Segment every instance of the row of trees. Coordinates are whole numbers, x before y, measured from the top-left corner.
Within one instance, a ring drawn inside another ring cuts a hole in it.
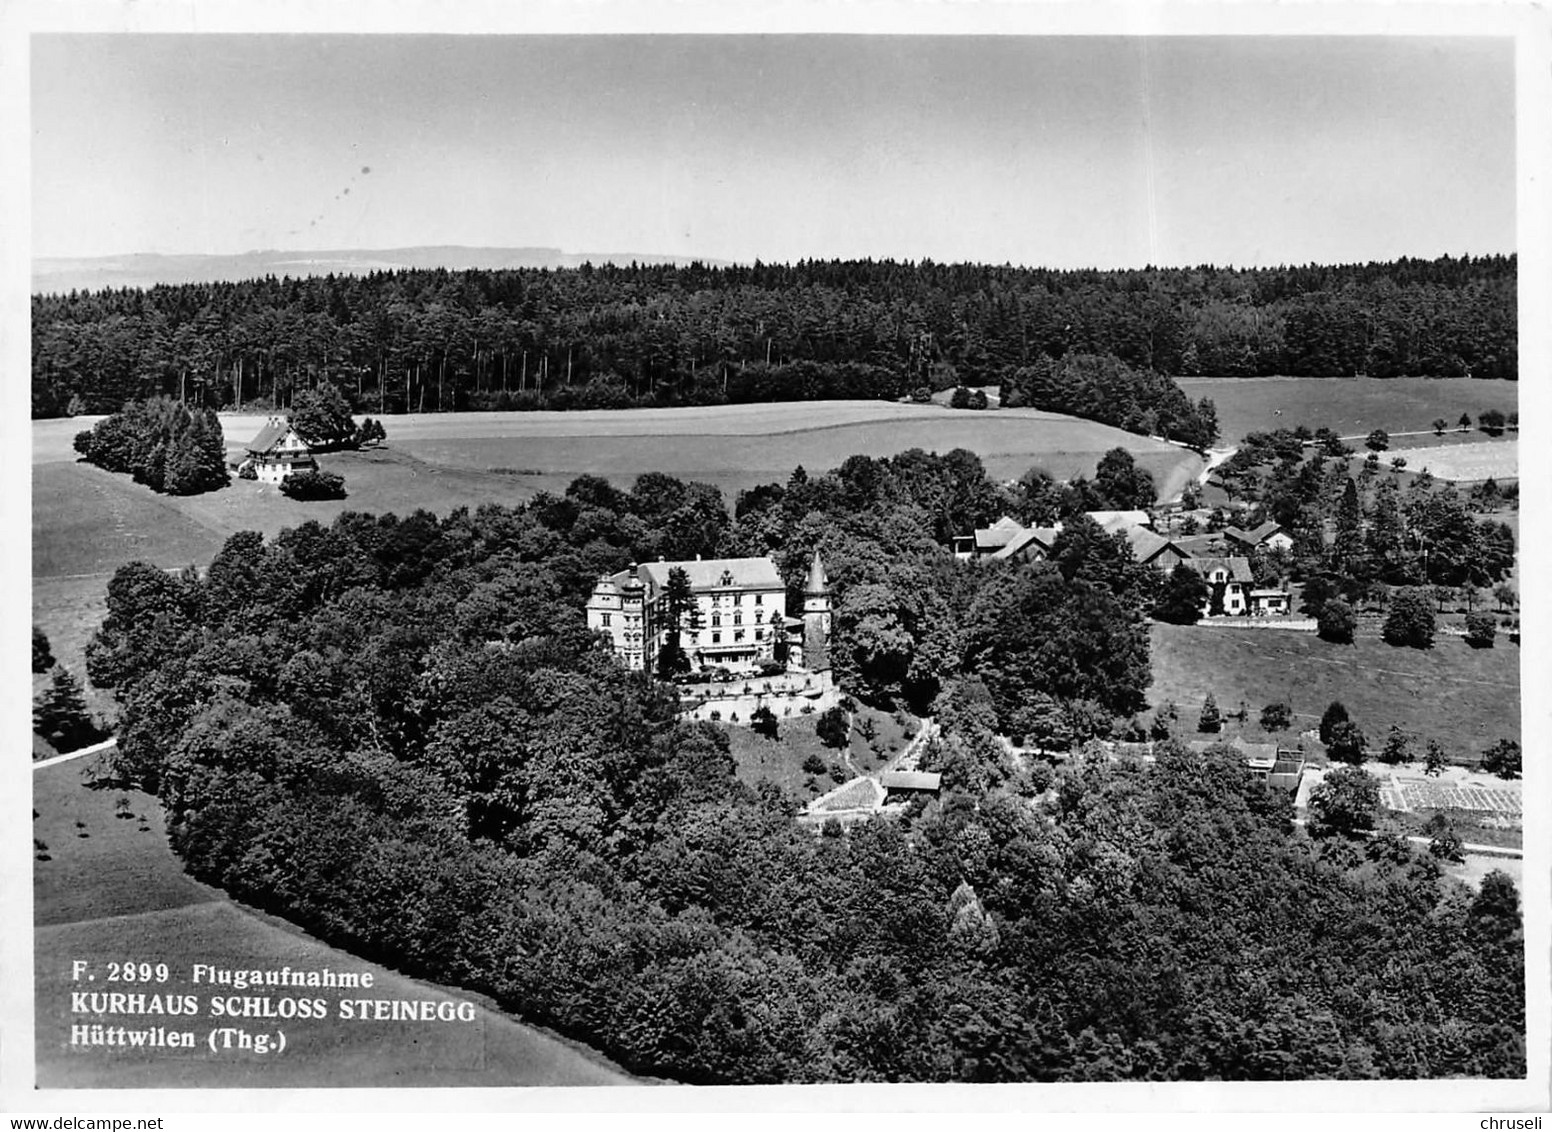
[[[222,427],[214,409],[189,408],[171,397],[159,396],[132,402],[74,437],[73,448],[87,461],[112,472],[127,473],[156,492],[178,495],[196,494],[226,486],[229,482]]]
[[[977,265],[846,261],[722,268],[649,266],[463,272],[429,271],[185,285],[33,297],[33,416],[112,411],[128,400],[170,392],[201,405],[290,404],[296,393],[330,381],[352,392],[359,407],[385,412],[537,407],[566,408],[841,397],[901,397],[917,387],[1004,384],[1042,357],[1111,356],[1135,370],[1173,375],[1355,375],[1516,376],[1516,259],[1510,256],[1339,266],[1060,271]]]
[[[938,514],[979,507],[989,487],[973,458],[912,454],[768,486],[740,496],[735,515],[695,522],[698,488],[651,476],[624,492],[592,477],[524,506],[398,518],[348,514],[265,538],[234,535],[203,575],[127,565],[109,583],[106,619],[87,649],[89,674],[120,700],[120,739],[106,773],[159,791],[174,845],[193,874],[357,954],[489,995],[503,1007],[599,1047],[632,1070],[694,1083],[1520,1076],[1524,1070],[1522,934],[1512,888],[1474,899],[1425,854],[1366,855],[1335,837],[1313,848],[1292,826],[1287,800],[1252,781],[1234,754],[1161,744],[1151,767],[1079,755],[1066,766],[1014,765],[996,735],[1002,716],[1032,705],[1069,723],[1133,708],[1148,680],[1140,576],[1125,544],[1080,521],[1065,530],[1052,562],[1023,567],[958,563],[931,538]],[[835,654],[845,684],[874,694],[930,696],[943,732],[924,758],[944,775],[945,799],[929,813],[809,833],[792,822],[793,798],[738,782],[724,732],[677,721],[674,685],[625,670],[585,625],[582,606],[599,566],[655,542],[676,558],[705,538],[715,553],[760,552],[768,534],[790,540],[780,559],[791,582],[819,544],[836,586]]]

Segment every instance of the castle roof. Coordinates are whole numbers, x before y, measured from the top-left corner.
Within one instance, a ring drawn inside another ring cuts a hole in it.
[[[828,592],[828,580],[817,548],[816,547],[805,586],[805,592],[809,594],[822,594]]]
[[[769,557],[706,559],[686,561],[661,561],[642,563],[638,569],[656,590],[666,587],[669,572],[676,567],[684,570],[694,591],[717,589],[734,589],[759,590],[782,589],[783,583],[774,563]]]

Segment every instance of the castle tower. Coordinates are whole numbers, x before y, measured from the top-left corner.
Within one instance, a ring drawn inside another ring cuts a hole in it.
[[[804,632],[803,658],[805,667],[815,672],[829,669],[828,644],[831,631],[831,600],[827,578],[819,553],[816,548],[804,589],[803,608]]]
[[[651,664],[649,630],[646,621],[646,610],[644,600],[645,587],[639,576],[639,568],[635,562],[629,566],[628,576],[620,587],[620,596],[624,631],[622,651],[628,667],[637,670],[645,669]]]

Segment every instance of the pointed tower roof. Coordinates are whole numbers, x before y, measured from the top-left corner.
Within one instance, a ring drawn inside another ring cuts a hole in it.
[[[805,586],[805,593],[812,594],[823,594],[828,592],[828,579],[823,566],[818,549],[816,547]]]

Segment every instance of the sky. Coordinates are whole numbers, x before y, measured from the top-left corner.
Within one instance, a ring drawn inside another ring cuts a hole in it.
[[[881,257],[1076,267],[1333,262],[1515,251],[1514,44],[1506,38],[803,36],[36,35],[30,51],[34,257],[374,248],[452,244],[691,256],[728,260]]]

